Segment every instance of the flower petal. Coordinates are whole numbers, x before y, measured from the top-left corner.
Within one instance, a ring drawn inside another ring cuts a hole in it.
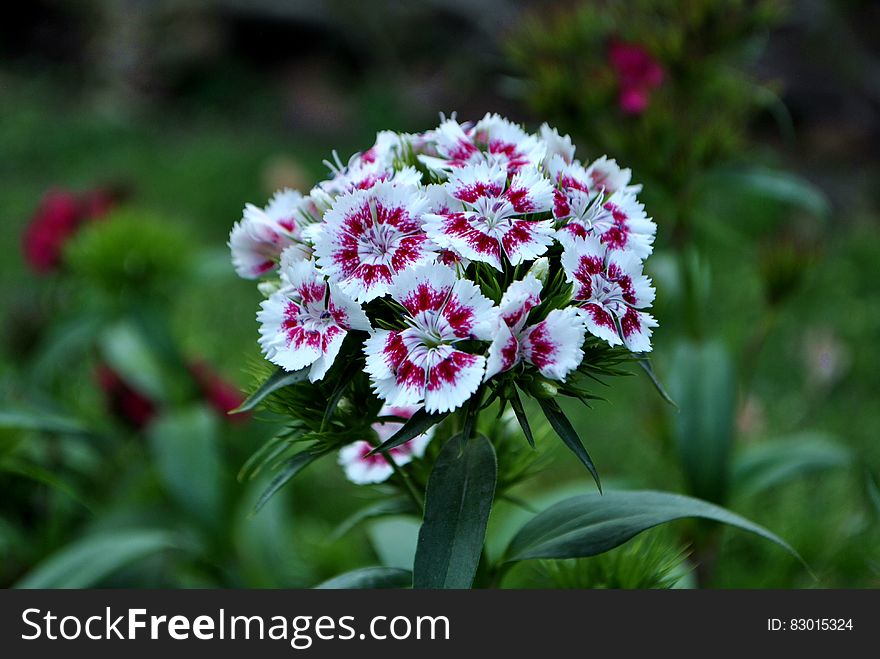
[[[643,206],[631,192],[615,192],[603,205],[603,220],[594,224],[601,237],[602,242],[611,250],[626,250],[634,252],[641,260],[652,254],[656,225],[646,214]]]
[[[545,212],[551,210],[553,203],[553,188],[550,182],[534,167],[523,167],[513,177],[509,186],[503,195],[511,204],[515,212],[523,214]]]
[[[425,398],[425,409],[429,412],[444,412],[456,409],[469,399],[481,384],[485,370],[486,361],[484,357],[467,353],[453,349],[442,351],[438,349],[434,354],[429,370]]]
[[[262,210],[251,204],[246,204],[242,220],[232,227],[228,244],[231,251],[233,264],[238,275],[244,278],[255,279],[273,270],[285,248],[296,243],[292,233],[273,220]]]
[[[521,352],[519,340],[504,321],[500,321],[498,325],[495,337],[489,348],[486,363],[486,371],[484,375],[484,381],[488,381],[492,377],[513,368],[521,360]]]
[[[515,332],[519,332],[525,323],[529,312],[541,302],[542,283],[533,275],[529,273],[524,279],[512,282],[503,295],[499,304],[499,312],[505,324]]]
[[[553,241],[554,230],[552,221],[548,220],[536,221],[513,220],[501,239],[502,247],[512,265],[518,265],[526,261],[534,260],[544,254]]]
[[[648,313],[631,308],[628,308],[620,321],[624,344],[627,348],[633,352],[648,352],[652,350],[651,345],[650,338],[652,334],[652,328],[658,325],[655,319]]]
[[[641,184],[635,185],[630,184],[632,173],[629,168],[621,169],[614,159],[609,159],[604,155],[588,166],[586,170],[594,188],[603,188],[606,194],[612,194],[618,191],[626,191],[634,193],[640,192],[642,188]]]
[[[497,269],[502,271],[501,248],[498,239],[488,235],[477,225],[472,213],[460,212],[446,215],[434,214],[423,214],[424,228],[431,241],[443,248],[451,249],[467,259],[488,263]]]
[[[369,455],[373,448],[369,442],[362,440],[347,445],[341,448],[338,455],[338,464],[342,467],[347,478],[352,482],[360,485],[380,483],[388,479],[394,471],[385,455],[381,454]]]
[[[364,350],[366,357],[365,371],[370,375],[376,394],[388,403],[395,406],[420,404],[424,400],[426,378],[427,374],[424,363],[416,363],[410,358],[409,351],[404,343],[401,332],[378,330],[365,342]]]
[[[586,324],[587,330],[595,336],[606,341],[611,346],[619,345],[623,343],[619,335],[615,321],[611,313],[601,305],[593,303],[589,303],[580,308],[579,312]]]
[[[575,239],[564,249],[561,261],[568,281],[575,285],[572,294],[574,300],[589,300],[592,295],[593,277],[604,272],[604,259],[606,250],[599,240],[593,236]]]
[[[582,347],[585,338],[586,328],[585,322],[575,308],[553,309],[544,320],[526,329],[521,338],[523,358],[537,367],[539,371],[544,377],[564,381],[568,374],[580,365],[584,355]]]

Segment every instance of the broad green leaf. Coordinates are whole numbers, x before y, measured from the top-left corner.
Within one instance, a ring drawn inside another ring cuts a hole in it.
[[[365,521],[381,517],[408,514],[417,512],[413,502],[407,497],[396,497],[398,498],[383,499],[371,505],[361,509],[348,517],[341,523],[337,527],[330,536],[331,541],[343,536]]]
[[[35,430],[53,433],[68,434],[89,434],[89,430],[78,421],[74,419],[43,412],[26,410],[10,409],[2,409],[0,413],[0,428],[7,428],[29,430]]]
[[[254,506],[253,514],[258,513],[263,506],[288,482],[300,472],[313,462],[327,453],[327,451],[320,451],[307,449],[299,453],[284,461],[279,468],[279,473],[275,475],[266,488],[261,494]]]
[[[536,446],[529,422],[520,397],[518,392],[512,387],[512,395],[510,399],[511,406],[518,421],[528,442],[533,448]]]
[[[116,373],[137,390],[152,399],[161,401],[166,399],[166,384],[163,379],[162,365],[141,333],[129,323],[119,323],[103,332],[100,339],[100,346],[102,357]]]
[[[219,421],[214,413],[202,407],[194,407],[165,414],[150,425],[148,432],[149,444],[162,480],[169,493],[179,506],[199,520],[210,525],[216,524],[221,516],[223,505],[223,471],[218,442],[218,427]]]
[[[512,540],[505,554],[506,562],[540,558],[561,559],[593,556],[617,547],[645,530],[679,519],[693,517],[717,521],[754,533],[781,546],[799,559],[797,552],[783,540],[768,530],[730,511],[710,503],[686,496],[654,491],[608,491],[604,495],[589,494],[572,497],[556,504],[540,513],[524,525]]]
[[[485,436],[478,435],[465,442],[457,435],[448,440],[441,450],[431,472],[427,486],[424,521],[420,530],[414,565],[414,588],[469,588],[473,581],[483,548],[488,519],[493,499],[497,474],[497,464],[494,448]]]
[[[50,588],[87,588],[97,586],[106,578],[122,568],[159,552],[181,548],[175,537],[169,531],[152,529],[124,529],[92,535],[67,545],[39,564],[14,585],[15,588],[39,589]]]
[[[407,420],[399,430],[387,440],[371,451],[371,455],[380,452],[384,452],[396,447],[426,432],[432,427],[440,422],[448,416],[450,412],[438,413],[428,413],[422,408],[415,413],[411,418]]]
[[[422,521],[421,516],[391,516],[372,520],[365,527],[369,542],[379,561],[381,566],[412,570],[418,541],[418,537]]]
[[[718,342],[700,343],[684,342],[676,347],[667,378],[670,393],[679,406],[679,412],[673,415],[673,431],[690,494],[700,498],[719,503],[725,501],[727,495],[731,468],[731,453],[734,437],[734,419],[736,399],[736,385],[733,366],[728,351]]]
[[[851,451],[846,447],[819,433],[803,433],[791,437],[750,445],[741,452],[734,461],[733,484],[737,492],[750,495],[769,490],[809,473],[848,466],[852,460]]]
[[[726,187],[741,194],[754,195],[762,199],[775,201],[801,209],[821,218],[827,218],[830,214],[830,204],[824,193],[815,185],[791,172],[756,167],[745,169],[735,169],[731,168],[717,169],[704,177],[703,184],[707,189]]]
[[[579,459],[589,471],[594,479],[601,493],[602,488],[598,472],[590,456],[584,447],[577,433],[569,420],[556,402],[551,399],[537,399],[548,421],[553,429],[566,445]]]
[[[252,410],[268,396],[278,390],[284,387],[301,382],[306,381],[310,369],[306,368],[293,372],[289,372],[279,368],[252,394],[237,408],[229,413],[232,414],[239,413]]]
[[[343,573],[314,587],[318,589],[385,589],[408,588],[412,586],[412,572],[403,569],[384,567],[367,567]]]

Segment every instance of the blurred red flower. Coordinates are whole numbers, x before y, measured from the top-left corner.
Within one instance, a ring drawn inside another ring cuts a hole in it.
[[[651,91],[661,84],[665,75],[665,71],[659,62],[642,46],[614,40],[609,44],[608,53],[608,60],[616,75],[619,85],[618,105],[625,114],[639,114],[645,110],[649,104]]]
[[[24,232],[22,246],[25,259],[32,270],[38,273],[47,273],[56,269],[59,265],[65,243],[76,233],[83,223],[104,216],[117,201],[117,196],[109,190],[95,189],[79,195],[63,189],[53,189],[45,193],[34,215]]]
[[[199,389],[202,396],[214,409],[223,415],[228,421],[236,423],[247,420],[248,414],[239,414],[227,416],[229,412],[237,408],[244,402],[245,398],[238,388],[224,379],[211,368],[205,361],[193,361],[188,364],[189,370]]]
[[[121,421],[132,428],[139,430],[145,428],[156,415],[157,407],[153,401],[136,390],[123,380],[119,374],[106,364],[100,364],[96,370],[96,378],[101,389],[104,393],[110,411]]]

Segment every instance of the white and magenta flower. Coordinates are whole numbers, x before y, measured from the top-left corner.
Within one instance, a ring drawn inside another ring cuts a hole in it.
[[[507,171],[501,166],[482,163],[453,171],[445,185],[447,192],[457,203],[458,208],[451,208],[445,212],[426,213],[423,217],[425,230],[432,241],[441,247],[452,249],[465,258],[488,263],[502,271],[504,258],[514,265],[540,257],[552,242],[553,228],[552,221],[527,219],[528,215],[549,211],[552,205],[553,187],[535,168],[523,168],[507,183]]]
[[[417,436],[411,440],[384,453],[370,454],[377,444],[372,444],[368,441],[362,440],[349,444],[341,449],[338,456],[338,462],[343,468],[347,478],[355,484],[373,484],[382,482],[388,479],[394,470],[387,460],[391,459],[399,467],[409,464],[413,459],[422,457],[433,435],[434,427],[425,433]],[[373,423],[372,428],[375,432],[380,443],[389,439],[403,426],[403,422],[389,421]],[[420,408],[416,407],[394,407],[386,405],[379,412],[379,417],[392,416],[408,419]]]
[[[567,194],[564,206],[567,212],[566,216],[560,218],[564,223],[555,235],[560,243],[567,247],[574,241],[591,235],[596,236],[609,250],[631,251],[643,260],[651,254],[657,226],[646,214],[643,206],[632,193],[619,191],[604,200],[600,194],[592,197],[574,189]],[[554,209],[562,209],[562,204],[556,204]]]
[[[619,191],[630,192],[636,194],[642,191],[642,184],[631,184],[632,173],[629,168],[621,168],[614,159],[609,159],[604,155],[586,167],[586,172],[592,184],[594,190],[604,190],[606,194],[612,194]]]
[[[585,322],[573,308],[551,310],[545,319],[530,326],[526,326],[529,312],[541,303],[542,283],[530,273],[525,279],[513,282],[505,292],[500,302],[497,333],[489,349],[485,379],[509,370],[524,361],[535,366],[542,375],[548,378],[564,381],[568,374],[580,365],[584,354],[582,348],[586,331]]]
[[[573,162],[576,148],[573,144],[570,135],[561,136],[557,129],[551,127],[545,122],[540,127],[539,131],[540,137],[545,146],[544,168],[547,169],[554,158],[558,156],[562,162],[569,164]]]
[[[658,325],[651,315],[641,310],[651,306],[655,293],[649,279],[643,275],[641,262],[635,253],[609,250],[596,236],[575,239],[565,250],[562,257],[562,263],[568,279],[573,285],[573,299],[580,309],[589,332],[613,346],[623,344],[632,352],[646,352],[651,350],[650,338],[652,329]]]
[[[261,310],[257,316],[260,326],[260,345],[268,360],[288,371],[294,371],[310,367],[309,380],[314,382],[324,377],[338,354],[346,334],[351,330],[370,331],[370,322],[360,306],[334,286],[327,283],[312,261],[297,261],[288,265],[282,275],[282,287],[261,304]]]
[[[376,394],[392,406],[423,404],[427,412],[444,412],[459,408],[476,390],[482,381],[485,369],[485,358],[460,349],[462,342],[491,340],[495,324],[495,315],[492,302],[483,296],[473,282],[458,278],[454,269],[438,264],[430,264],[404,271],[396,276],[390,290],[391,297],[404,308],[406,328],[401,330],[376,330],[365,343],[366,371],[371,377]]]
[[[384,182],[369,189],[352,192],[338,198],[333,206],[325,215],[325,223],[321,232],[316,238],[315,251],[320,269],[334,283],[358,302],[365,302],[386,294],[395,274],[407,268],[433,261],[436,257],[436,248],[422,229],[421,217],[429,202],[413,187]]]
[[[310,258],[311,250],[306,244],[303,235],[303,228],[318,219],[311,214],[312,206],[310,199],[293,190],[282,190],[275,194],[266,207],[261,209],[251,204],[246,204],[242,220],[233,226],[228,244],[232,254],[232,261],[238,275],[248,279],[256,279],[274,271],[284,250],[293,247],[303,259]]]
[[[482,163],[497,164],[512,174],[527,166],[539,166],[543,161],[547,146],[535,136],[527,133],[519,126],[495,114],[488,113],[476,124],[460,124],[453,118],[442,121],[439,127],[430,133],[434,155],[421,155],[419,159],[432,170],[445,172]]]

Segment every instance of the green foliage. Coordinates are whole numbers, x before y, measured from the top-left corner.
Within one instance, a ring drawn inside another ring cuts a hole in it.
[[[195,406],[169,412],[151,424],[148,431],[148,438],[155,463],[165,486],[177,505],[209,528],[216,528],[221,520],[225,503],[222,488],[224,476],[218,444],[219,424],[216,415],[201,406]]]
[[[45,588],[88,588],[100,585],[104,579],[126,566],[158,553],[181,548],[181,541],[165,530],[153,529],[122,529],[88,536],[68,545],[36,567],[15,584],[16,588],[38,589]]]
[[[747,446],[737,456],[733,464],[733,485],[737,493],[747,495],[755,495],[779,488],[793,480],[810,474],[850,466],[853,459],[852,452],[829,436],[815,432],[804,432],[789,437],[776,439]]]
[[[547,560],[538,561],[538,583],[562,589],[671,589],[681,580],[687,555],[672,539],[656,532],[648,532],[617,548],[590,558],[551,561]]]
[[[627,3],[587,2],[536,11],[507,39],[507,51],[514,68],[525,78],[524,99],[538,114],[588,143],[598,154],[607,153],[635,168],[638,178],[662,182],[667,190],[676,190],[687,184],[694,173],[735,154],[742,148],[747,119],[765,104],[768,94],[744,72],[749,56],[749,45],[780,17],[782,3],[774,0],[751,3],[740,0],[700,0],[696,2],[675,2],[671,0],[639,0]],[[641,45],[666,71],[662,82],[651,96],[647,108],[638,115],[625,115],[618,106],[619,83],[608,59],[608,44],[613,40]]]
[[[190,266],[193,253],[191,239],[178,225],[167,222],[147,210],[130,208],[112,211],[106,218],[92,222],[79,231],[65,248],[65,261],[74,276],[85,286],[115,303],[131,304],[135,301],[171,293]]]

